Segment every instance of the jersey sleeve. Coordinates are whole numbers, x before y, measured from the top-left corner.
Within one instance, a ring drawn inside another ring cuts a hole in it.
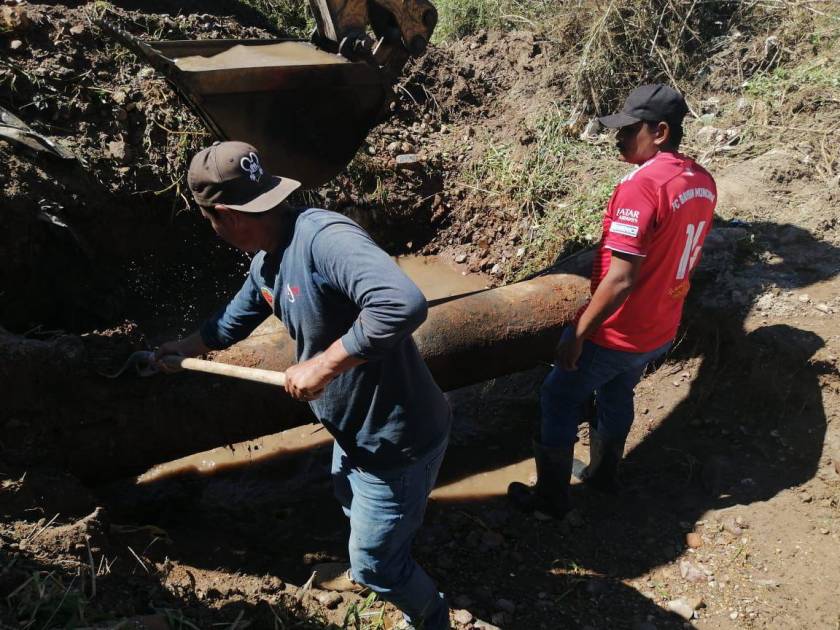
[[[632,179],[621,184],[610,202],[608,210],[610,224],[604,238],[603,246],[608,249],[633,255],[646,256],[656,222],[658,195],[653,185],[643,180]]]

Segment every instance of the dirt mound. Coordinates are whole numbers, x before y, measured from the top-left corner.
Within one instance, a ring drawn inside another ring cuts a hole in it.
[[[6,165],[0,199],[6,221],[0,243],[3,261],[0,279],[6,289],[0,297],[5,326],[24,330],[40,323],[78,331],[119,321],[130,298],[120,277],[134,259],[140,269],[150,249],[163,258],[183,249],[182,242],[196,234],[196,222],[191,213],[178,215],[188,207],[184,194],[184,173],[189,155],[210,138],[197,119],[150,67],[106,39],[92,21],[99,14],[94,5],[79,8],[27,4],[11,7],[20,18],[0,36],[0,44],[10,52],[0,63],[0,104],[19,115],[35,131],[48,136],[74,153],[76,160],[61,160],[0,141],[0,157]],[[143,37],[188,38],[249,38],[270,36],[266,31],[223,16],[152,14],[114,9],[130,30]]]

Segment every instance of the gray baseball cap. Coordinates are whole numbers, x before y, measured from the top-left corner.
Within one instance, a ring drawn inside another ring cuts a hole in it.
[[[258,151],[250,144],[236,141],[218,142],[196,154],[191,161],[187,178],[189,188],[199,206],[210,207],[220,204],[241,212],[260,213],[274,208],[302,185],[298,181],[265,173]]]

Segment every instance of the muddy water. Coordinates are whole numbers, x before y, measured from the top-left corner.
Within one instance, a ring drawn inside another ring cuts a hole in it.
[[[204,71],[226,69],[237,69],[259,67],[272,67],[318,65],[349,63],[345,58],[322,51],[311,44],[303,42],[282,42],[280,43],[256,46],[237,45],[225,51],[210,57],[198,56],[183,57],[175,60],[176,65],[183,71]]]
[[[504,495],[509,484],[514,481],[529,483],[535,474],[535,465],[533,459],[529,458],[522,461],[492,470],[471,475],[453,482],[441,484],[436,487],[431,496],[431,500],[444,501],[476,501]]]
[[[402,256],[395,259],[398,265],[418,286],[429,301],[473,292],[485,289],[487,285],[487,280],[483,275],[465,273],[451,266],[434,256]]]
[[[332,442],[332,436],[319,424],[308,424],[246,442],[242,442],[192,455],[155,466],[137,478],[137,482],[143,484],[181,475],[218,473],[223,471],[261,463],[274,462],[281,459],[294,457]]]
[[[472,274],[435,256],[425,256],[411,255],[393,258],[399,267],[415,282],[429,302],[445,298],[468,294],[486,289],[488,285],[488,278],[482,274]],[[275,318],[269,318],[254,331],[251,335],[274,334],[283,328],[281,322]]]

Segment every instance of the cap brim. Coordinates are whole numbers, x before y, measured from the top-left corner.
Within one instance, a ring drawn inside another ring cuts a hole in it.
[[[641,119],[630,116],[622,112],[597,118],[604,127],[616,129],[631,125],[638,123]]]
[[[296,190],[301,187],[301,183],[293,179],[275,176],[270,177],[276,183],[271,188],[246,204],[237,205],[225,204],[227,207],[238,211],[250,213],[260,213],[265,212],[277,206]]]

